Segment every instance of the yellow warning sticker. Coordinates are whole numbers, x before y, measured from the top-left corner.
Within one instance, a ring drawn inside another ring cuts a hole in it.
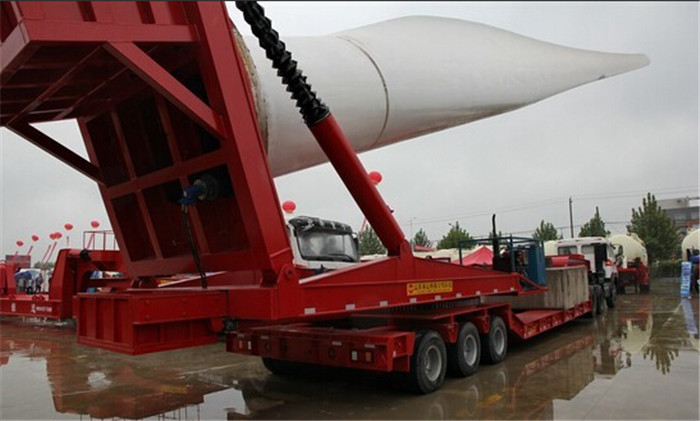
[[[407,283],[407,295],[412,296],[429,294],[440,293],[448,293],[453,291],[453,281],[434,281],[430,282]]]

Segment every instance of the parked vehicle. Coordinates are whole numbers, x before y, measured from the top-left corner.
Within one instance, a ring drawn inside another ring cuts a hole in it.
[[[611,236],[610,240],[617,250],[617,255],[622,257],[617,262],[618,277],[617,290],[618,294],[626,294],[626,287],[633,287],[635,292],[648,293],[650,290],[649,266],[647,253],[643,242],[635,233],[629,235],[619,234]]]
[[[592,287],[592,293],[597,299],[597,307],[599,312],[603,311],[606,303],[608,308],[614,308],[616,303],[619,278],[616,261],[616,256],[619,256],[609,239],[602,237],[577,237],[579,238],[557,240],[557,255],[581,255],[590,263],[589,272],[589,282]]]

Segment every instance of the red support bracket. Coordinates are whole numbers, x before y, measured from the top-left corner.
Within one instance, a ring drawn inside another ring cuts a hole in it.
[[[100,169],[50,137],[26,123],[19,123],[6,127],[38,147],[58,158],[63,162],[95,181],[99,183],[103,182]]]

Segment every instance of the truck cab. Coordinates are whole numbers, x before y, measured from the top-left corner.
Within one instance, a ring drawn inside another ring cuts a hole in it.
[[[609,280],[617,277],[617,267],[615,264],[616,250],[612,243],[607,239],[603,237],[580,237],[571,239],[561,240],[557,240],[557,255],[564,255],[579,254],[584,256],[591,264],[591,271],[599,277],[603,279]]]
[[[602,237],[580,237],[576,238],[559,240],[556,243],[557,255],[583,255],[590,264],[589,271],[589,280],[592,285],[600,285],[603,297],[607,303],[609,308],[613,308],[615,304],[617,292],[618,274],[616,260],[621,257],[609,239]]]
[[[314,217],[300,216],[287,220],[287,228],[294,257],[294,263],[297,267],[319,271],[338,269],[359,263],[358,238],[349,225],[339,222]]]

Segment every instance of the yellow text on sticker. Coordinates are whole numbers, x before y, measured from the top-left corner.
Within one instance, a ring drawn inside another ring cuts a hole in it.
[[[410,296],[422,295],[427,294],[444,293],[453,292],[453,281],[434,281],[428,282],[407,283],[407,295]]]

